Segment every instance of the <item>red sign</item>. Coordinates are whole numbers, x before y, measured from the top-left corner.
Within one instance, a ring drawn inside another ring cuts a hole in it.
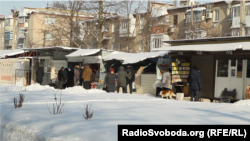
[[[2,80],[8,81],[12,81],[12,76],[7,76],[1,75],[1,80],[4,81]]]

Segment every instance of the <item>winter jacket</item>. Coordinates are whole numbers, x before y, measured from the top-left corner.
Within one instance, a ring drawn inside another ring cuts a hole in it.
[[[38,82],[42,82],[44,74],[44,70],[43,67],[39,67],[37,71],[36,72],[36,77],[37,75],[36,81]]]
[[[84,69],[80,69],[79,72],[80,70],[80,77],[81,79],[84,71]]]
[[[68,73],[68,80],[67,78],[68,87],[73,87],[74,85],[74,71],[71,71],[74,69],[71,69]]]
[[[164,72],[162,76],[162,87],[172,89],[171,80],[171,76],[169,72]]]
[[[80,72],[78,68],[74,68],[74,84],[76,84],[79,80],[80,82]]]
[[[201,76],[199,72],[195,70],[193,70],[190,75],[189,80],[190,89],[193,90],[199,90],[200,91],[202,89]]]
[[[82,77],[84,80],[85,81],[90,81],[91,80],[92,70],[88,67],[90,66],[86,66],[83,73]]]
[[[120,66],[117,76],[118,77],[117,80],[118,85],[116,86],[126,87],[127,83],[126,85],[127,82],[126,81],[128,75],[127,75],[126,71],[125,71],[123,66]]]
[[[107,91],[116,91],[115,82],[117,79],[117,75],[115,73],[111,74],[112,73],[107,73],[107,75],[105,77],[105,83],[107,87]]]
[[[66,78],[65,77],[62,69],[60,69],[58,73],[58,80],[61,81],[65,82]]]
[[[127,69],[127,73],[128,75],[127,80],[131,82],[131,81],[135,81],[135,71],[132,67],[128,67]]]

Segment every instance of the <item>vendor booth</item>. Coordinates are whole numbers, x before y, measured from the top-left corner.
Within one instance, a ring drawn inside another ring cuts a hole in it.
[[[201,98],[206,98],[212,100],[216,100],[220,99],[221,95],[225,88],[229,91],[233,91],[235,88],[236,92],[234,101],[237,100],[245,99],[245,91],[250,83],[249,67],[250,57],[250,42],[240,42],[216,43],[212,44],[205,41],[206,39],[195,39],[191,42],[198,42],[201,44],[183,45],[175,46],[156,49],[151,50],[154,52],[160,51],[167,50],[171,51],[170,55],[174,63],[176,60],[184,60],[184,62],[178,63],[178,67],[174,68],[173,77],[178,72],[178,78],[185,76],[192,71],[192,66],[197,66],[200,68],[202,84]],[[232,37],[230,38],[218,38],[212,39],[217,41],[224,40],[229,40],[233,41]],[[176,41],[176,45],[178,43],[186,42],[184,41]],[[183,78],[184,85],[185,87],[185,78]],[[175,43],[175,41],[165,41],[167,42],[171,42]],[[204,42],[203,45],[200,40]],[[189,68],[191,70],[185,70]]]
[[[168,51],[156,52],[135,53],[116,52],[116,51],[112,53],[111,54],[104,57],[103,60],[110,67],[114,68],[116,73],[118,71],[118,67],[122,65],[126,70],[127,65],[130,65],[134,68],[136,72],[135,77],[136,91],[135,93],[141,94],[145,94],[147,93],[156,95],[156,88],[153,87],[153,85],[157,80],[157,70],[156,72],[157,66],[156,68],[158,58],[168,58],[167,53],[168,55]],[[129,90],[127,87],[127,92],[129,92]]]

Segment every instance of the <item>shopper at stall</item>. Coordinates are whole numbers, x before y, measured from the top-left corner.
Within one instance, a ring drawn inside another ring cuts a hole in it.
[[[162,80],[162,84],[161,82],[162,86],[162,90],[171,90],[172,89],[171,80],[170,70],[168,69],[163,71]]]
[[[128,84],[129,86],[130,94],[132,94],[132,89],[133,91],[132,87],[132,84],[135,80],[135,70],[129,65],[128,64],[127,69],[126,71],[128,76],[127,77],[127,83],[126,88]]]
[[[117,76],[114,72],[114,70],[115,69],[111,68],[109,73],[107,73],[107,76],[106,74],[104,83],[105,84],[107,89],[105,90],[108,92],[112,92],[116,91],[116,84]]]
[[[74,73],[73,68],[67,68],[69,69],[68,76],[68,87],[73,87],[74,85]]]
[[[127,93],[127,89],[126,85],[127,85],[126,79],[128,75],[127,75],[126,71],[125,71],[123,66],[120,66],[119,69],[117,76],[117,91],[119,94],[119,88],[122,87],[123,93]]]
[[[83,83],[84,81],[82,77],[84,69],[84,66],[81,66],[80,73],[80,86],[83,86]]]
[[[39,83],[41,85],[43,78],[44,74],[44,70],[43,67],[39,67],[36,72],[36,79],[37,83]]]
[[[75,86],[79,85],[80,79],[79,81],[80,77],[79,65],[76,65],[74,69],[74,86]]]
[[[199,101],[200,93],[202,86],[201,80],[201,76],[199,72],[196,70],[199,70],[199,68],[195,66],[194,66],[192,71],[189,77],[189,79],[188,79],[191,92],[191,96],[190,101]]]
[[[65,77],[63,71],[64,73],[64,67],[62,67],[58,72],[58,77],[59,85],[59,89],[63,89],[63,85],[65,81],[66,78]]]
[[[65,81],[63,87],[64,88],[68,87],[68,75],[69,71],[68,68],[65,68],[63,72],[65,77]]]
[[[90,83],[91,79],[92,71],[89,66],[90,65],[85,65],[85,67],[82,77],[84,80],[84,88],[86,89],[90,89],[91,84]]]

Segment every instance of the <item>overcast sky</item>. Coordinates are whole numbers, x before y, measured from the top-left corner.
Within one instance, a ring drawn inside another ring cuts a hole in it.
[[[19,10],[20,12],[22,9],[22,7],[27,7],[42,8],[47,6],[47,3],[51,4],[53,0],[43,0],[45,1],[39,0],[27,1],[17,0],[13,1],[15,0],[0,0],[0,15],[6,15],[11,14],[11,9],[15,8]],[[213,0],[197,0],[197,2],[204,3],[204,2],[215,1]],[[173,0],[160,0],[158,1],[165,2],[173,2]],[[181,0],[177,0],[179,1]]]

